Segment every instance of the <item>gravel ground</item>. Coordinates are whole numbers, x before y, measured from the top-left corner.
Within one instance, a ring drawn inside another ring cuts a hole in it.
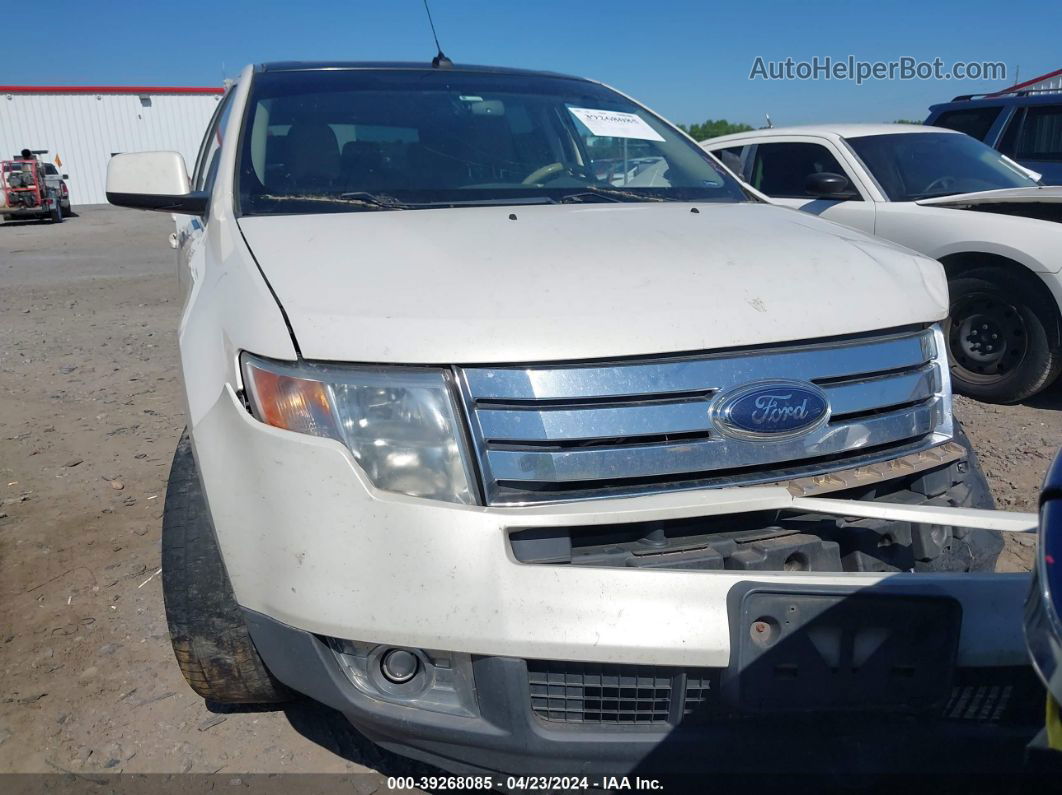
[[[4,224],[0,231],[0,587],[0,772],[108,771],[148,772],[355,772],[371,769],[404,775],[417,768],[373,747],[330,710],[301,702],[283,710],[227,709],[202,702],[183,682],[168,645],[158,572],[160,521],[169,461],[184,423],[176,373],[174,257],[166,239],[173,225],[167,216],[102,207],[84,208],[64,225]],[[1029,405],[1001,408],[958,399],[957,409],[977,447],[1001,507],[1034,511],[1037,490],[1054,449],[1062,442],[1062,390],[1058,387]],[[1005,570],[1027,570],[1034,550],[1012,540],[1000,565]]]

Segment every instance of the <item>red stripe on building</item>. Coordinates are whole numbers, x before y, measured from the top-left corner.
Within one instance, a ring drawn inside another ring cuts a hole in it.
[[[224,93],[225,89],[220,87],[165,86],[56,86],[0,85],[0,94],[91,94],[154,95],[219,95]]]
[[[1014,85],[984,96],[993,97],[1014,92],[1035,84],[1057,76],[1062,76],[1062,68],[1054,71]]]

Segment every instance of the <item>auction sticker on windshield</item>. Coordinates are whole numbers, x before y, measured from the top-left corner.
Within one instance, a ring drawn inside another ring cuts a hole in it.
[[[658,141],[665,140],[655,131],[639,116],[633,113],[569,107],[569,111],[587,127],[593,135],[603,137],[611,137]]]

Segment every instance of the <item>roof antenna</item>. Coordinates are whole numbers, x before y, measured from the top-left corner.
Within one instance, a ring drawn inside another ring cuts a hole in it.
[[[453,67],[453,62],[442,52],[431,15],[428,0],[423,0],[425,8],[437,50],[437,54],[432,60],[432,67],[447,69]]]

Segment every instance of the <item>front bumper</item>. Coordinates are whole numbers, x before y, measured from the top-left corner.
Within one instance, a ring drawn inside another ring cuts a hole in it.
[[[364,479],[345,449],[333,442],[276,430],[253,420],[228,388],[194,427],[193,440],[225,564],[255,644],[273,675],[292,688],[341,711],[367,736],[384,747],[454,770],[578,774],[695,770],[760,771],[768,763],[780,770],[952,770],[960,754],[970,769],[995,769],[1004,759],[1017,759],[1035,728],[1016,705],[1015,682],[1030,680],[1019,619],[1029,580],[1025,575],[818,573],[671,570],[523,564],[516,559],[508,537],[513,530],[604,525],[818,507],[825,501],[795,497],[779,486],[721,489],[525,508],[493,508],[446,505],[377,492]],[[948,673],[962,693],[957,718],[944,703],[927,712],[837,710],[829,717],[800,709],[787,716],[745,710],[741,699],[726,701],[727,682],[738,681],[749,660],[741,651],[740,600],[751,591],[828,594],[839,599],[871,595],[946,601],[955,606],[954,644],[949,653]],[[716,671],[720,703],[694,723],[679,709],[663,723],[628,726],[561,723],[544,717],[530,699],[528,660],[669,667],[681,685],[688,669]],[[468,655],[472,661],[475,709],[460,716],[372,696],[353,684],[329,644],[329,638]],[[910,520],[938,523],[951,509],[897,505],[886,510],[928,513]]]
[[[727,600],[734,586],[750,579],[750,572],[527,565],[516,561],[507,537],[515,529],[608,525],[792,508],[797,500],[784,488],[773,486],[678,492],[634,498],[512,508],[449,505],[376,491],[366,482],[346,449],[336,442],[274,429],[252,419],[228,387],[193,429],[192,438],[224,561],[238,602],[246,608],[317,635],[486,656],[683,666],[727,667],[731,658]],[[775,572],[755,572],[756,582],[812,588],[915,588],[956,599],[964,616],[957,661],[964,666],[1023,665],[1025,657],[1020,618],[1028,579],[1023,575],[990,575]]]
[[[655,726],[602,726],[553,723],[540,719],[530,705],[527,660],[507,657],[476,657],[473,664],[478,716],[459,717],[373,699],[353,687],[340,668],[333,653],[321,638],[248,610],[244,614],[256,646],[273,674],[292,688],[343,713],[368,739],[394,752],[459,773],[490,773],[592,777],[629,774],[662,777],[695,773],[776,775],[780,774],[827,775],[840,781],[850,775],[899,774],[1011,774],[1020,768],[1025,747],[1038,728],[1042,712],[1042,691],[1030,668],[958,669],[951,696],[943,708],[921,714],[890,715],[879,713],[807,713],[784,716],[721,711]],[[740,672],[718,671],[724,690],[727,677]]]

